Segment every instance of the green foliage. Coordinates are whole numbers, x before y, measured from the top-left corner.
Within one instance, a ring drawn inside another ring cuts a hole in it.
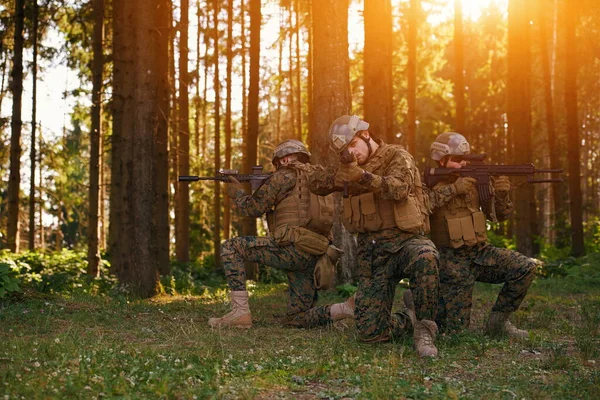
[[[225,283],[223,276],[214,271],[214,264],[205,260],[200,263],[187,263],[173,262],[171,265],[171,274],[160,277],[160,282],[164,293],[171,295],[202,295],[207,291],[209,286],[221,286]]]
[[[21,292],[19,285],[19,281],[17,277],[18,272],[18,268],[16,264],[11,260],[0,260],[0,299],[4,298],[8,296],[12,293]]]
[[[58,293],[70,294],[77,293],[83,293],[105,295],[116,285],[116,279],[108,273],[109,263],[103,259],[99,266],[100,276],[93,278],[87,275],[87,257],[85,253],[66,250],[61,252],[48,254],[33,252],[27,252],[16,254],[4,251],[0,255],[0,259],[12,262],[16,265],[18,276],[24,286],[41,293],[53,294]]]

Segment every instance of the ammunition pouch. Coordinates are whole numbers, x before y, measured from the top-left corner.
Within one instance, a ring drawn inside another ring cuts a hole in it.
[[[332,245],[330,245],[325,253],[318,260],[315,266],[314,275],[314,282],[316,290],[327,290],[333,286],[335,275],[335,266],[342,252],[342,250]]]
[[[293,243],[297,249],[313,255],[321,255],[325,254],[329,246],[329,239],[324,236],[305,228],[296,226],[280,225],[273,233],[273,237],[276,242],[281,245],[288,245]]]

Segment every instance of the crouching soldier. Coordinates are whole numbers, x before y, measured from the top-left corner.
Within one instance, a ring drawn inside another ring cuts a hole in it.
[[[495,222],[502,221],[508,218],[514,207],[509,196],[511,185],[506,175],[490,179],[490,189],[494,195],[489,206],[481,207],[477,185],[474,178],[451,176],[435,185],[429,192],[434,214],[430,215],[431,229],[431,238],[440,251],[440,299],[436,320],[441,329],[448,332],[457,332],[469,327],[472,304],[472,293],[475,282],[496,283],[504,284],[490,313],[485,329],[486,333],[493,336],[508,335],[516,337],[527,337],[529,332],[516,328],[509,320],[509,316],[519,308],[533,280],[536,266],[532,259],[512,250],[495,247],[488,243],[486,219]],[[452,132],[447,132],[438,136],[430,147],[430,157],[441,167],[459,169],[468,164],[462,157],[470,153],[470,145],[462,135]]]
[[[354,298],[350,298],[344,303],[315,307],[317,299],[317,288],[315,284],[315,266],[320,257],[335,257],[336,249],[330,245],[330,234],[333,218],[333,199],[314,195],[309,192],[308,176],[319,168],[309,163],[311,155],[303,144],[296,140],[286,140],[275,148],[272,161],[277,170],[252,195],[248,195],[242,185],[232,177],[228,186],[228,193],[242,214],[252,217],[259,217],[266,213],[270,237],[236,237],[223,242],[221,252],[222,261],[230,291],[232,311],[220,318],[209,318],[210,327],[232,327],[251,328],[252,322],[246,287],[245,261],[255,262],[282,270],[287,272],[289,297],[286,314],[283,319],[284,324],[300,327],[312,327],[354,316]]]

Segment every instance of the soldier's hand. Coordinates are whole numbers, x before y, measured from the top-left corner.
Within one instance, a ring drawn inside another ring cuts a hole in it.
[[[361,178],[364,172],[364,170],[358,166],[357,160],[354,154],[352,154],[352,162],[345,164],[341,164],[338,174],[340,180],[347,182],[358,182]]]
[[[476,179],[469,177],[458,177],[458,179],[454,182],[455,190],[456,194],[463,195],[461,194],[466,194],[472,192],[476,186],[477,182]]]
[[[511,184],[508,177],[506,176],[500,176],[494,179],[494,188],[495,192],[500,193],[505,192],[503,193],[507,193],[509,192],[511,188]]]
[[[229,182],[227,182],[227,190],[229,197],[233,198],[234,199],[238,197],[242,196],[245,194],[245,190],[243,186],[235,177],[231,176],[228,177]]]

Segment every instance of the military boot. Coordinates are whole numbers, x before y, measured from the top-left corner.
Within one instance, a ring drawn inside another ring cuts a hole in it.
[[[418,321],[416,315],[414,303],[411,290],[406,290],[403,295],[403,298],[406,309],[406,311],[410,318],[413,326],[413,334],[414,346],[417,352],[420,357],[437,357],[438,351],[434,343],[434,339],[438,329],[436,323],[430,320],[425,320]]]
[[[249,309],[248,300],[249,295],[247,291],[232,291],[230,294],[232,309],[228,314],[220,318],[210,318],[208,322],[211,327],[227,327],[250,328],[252,324],[251,314]]]
[[[506,335],[517,338],[528,338],[528,331],[519,329],[512,324],[508,319],[511,313],[509,312],[503,312],[491,311],[485,330],[487,334],[493,337],[498,337]]]
[[[350,296],[345,302],[333,304],[330,309],[330,315],[332,320],[336,321],[347,318],[354,318],[355,300],[355,295]]]

